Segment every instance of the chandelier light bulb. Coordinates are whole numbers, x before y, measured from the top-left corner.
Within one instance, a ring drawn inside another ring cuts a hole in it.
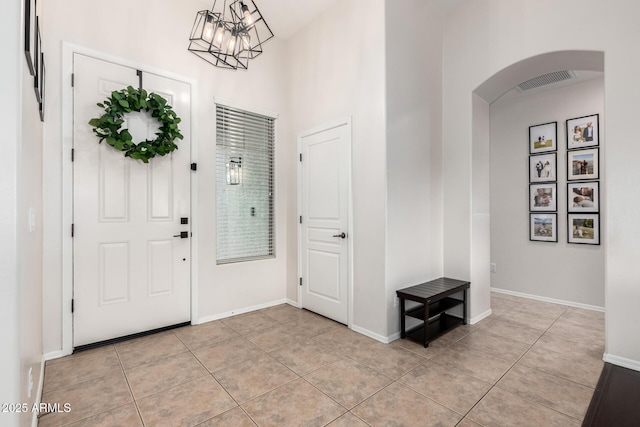
[[[236,42],[237,37],[236,36],[232,34],[228,42],[228,51],[233,52],[235,48]]]
[[[215,36],[215,40],[218,45],[222,44],[224,37],[224,29],[222,25],[219,25],[216,31]]]
[[[245,4],[241,2],[241,9],[243,13],[244,17],[244,21],[245,25],[249,26],[253,24],[253,18],[250,12],[248,7]]]
[[[213,39],[214,31],[214,27],[213,22],[209,19],[207,19],[207,21],[204,26],[203,39],[207,41],[207,42],[211,42]]]

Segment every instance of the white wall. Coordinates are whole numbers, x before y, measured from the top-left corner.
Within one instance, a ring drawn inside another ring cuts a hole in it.
[[[634,101],[640,96],[640,87],[634,84],[636,71],[640,66],[640,59],[628,53],[635,51],[640,29],[635,21],[640,11],[640,4],[630,0],[617,0],[605,3],[595,0],[557,0],[542,2],[534,0],[468,0],[448,11],[444,23],[443,110],[444,169],[444,239],[445,273],[467,275],[471,246],[469,227],[471,199],[472,93],[479,85],[501,70],[521,60],[548,52],[567,50],[605,51],[605,101],[606,121],[604,125],[607,150],[602,165],[607,174],[604,189],[607,195],[606,226],[603,233],[606,256],[605,283],[606,315],[606,358],[640,369],[640,342],[634,330],[640,320],[638,275],[633,267],[640,256],[640,230],[636,226],[639,203],[628,199],[627,195],[635,193],[634,162],[640,155],[640,147],[635,141],[633,124],[640,113],[640,104]],[[586,31],[575,31],[575,22],[593,22]],[[544,31],[539,27],[544,21]]]
[[[442,276],[442,188],[441,171],[442,141],[441,137],[442,63],[441,13],[439,9],[422,0],[387,0],[385,9],[386,85],[386,155],[387,159],[386,242],[387,336],[398,333],[400,329],[399,308],[394,306],[395,291]]]
[[[18,265],[20,301],[19,309],[20,317],[20,343],[21,365],[20,369],[21,401],[32,405],[35,401],[40,380],[42,357],[43,326],[42,309],[43,304],[42,277],[43,231],[43,211],[42,207],[43,191],[42,167],[43,161],[43,126],[39,114],[39,106],[36,100],[33,87],[33,77],[29,74],[25,61],[22,61],[22,126],[21,145],[19,155],[19,189],[16,231],[18,240]],[[29,398],[27,389],[29,368],[32,370],[33,391]],[[34,226],[30,232],[28,220],[30,210],[34,212],[35,220]],[[21,424],[30,423],[32,414],[21,414]]]
[[[0,82],[2,97],[0,104],[0,115],[3,119],[4,135],[3,154],[0,161],[0,196],[2,203],[0,214],[0,333],[0,364],[3,370],[0,386],[0,403],[26,403],[29,410],[25,413],[0,413],[0,424],[4,426],[30,425],[32,419],[31,406],[36,400],[42,361],[42,188],[42,129],[33,87],[33,78],[29,73],[24,56],[21,2],[12,2],[6,6],[0,19],[0,33],[5,43],[4,62],[0,70]],[[27,220],[30,207],[34,210],[36,217],[35,229],[29,232]],[[30,397],[28,390],[28,369],[32,370],[33,389]]]
[[[345,0],[336,3],[291,39],[288,44],[290,129],[289,140],[293,143],[300,132],[352,116],[352,172],[354,229],[349,231],[354,245],[353,274],[354,305],[353,320],[354,327],[386,337],[386,312],[387,296],[385,290],[385,196],[386,192],[385,111],[385,97],[384,0]],[[295,279],[297,275],[297,247],[292,244],[298,240],[289,237],[289,263],[287,297],[297,301],[297,285]],[[288,226],[289,236],[297,236],[297,224],[293,220]],[[295,179],[289,186],[291,194],[295,194]],[[297,152],[292,144],[290,156]]]
[[[488,247],[494,244],[490,239],[490,225],[491,221],[490,212],[491,207],[489,198],[487,196],[490,190],[490,166],[489,147],[490,141],[489,104],[478,95],[473,94],[472,104],[473,108],[472,135],[473,140],[472,151],[472,161],[473,167],[471,177],[473,189],[471,199],[471,233],[470,278],[472,282],[471,292],[469,292],[470,322],[474,323],[491,314],[490,307],[490,294],[486,291],[490,286],[490,276],[488,267],[490,263],[490,251]]]
[[[0,111],[4,132],[3,154],[0,158],[0,197],[2,204],[0,211],[0,285],[0,343],[0,364],[3,370],[0,386],[0,402],[19,402],[21,398],[20,387],[21,369],[19,339],[19,293],[17,239],[18,185],[18,158],[20,150],[21,127],[22,65],[24,57],[22,50],[21,25],[21,4],[17,1],[6,5],[0,18],[0,35],[3,41],[4,51],[3,65],[0,70]],[[18,425],[18,413],[0,413],[0,424],[10,426]]]
[[[600,113],[600,124],[604,124],[604,78],[598,78],[577,84],[531,94],[523,93],[516,96],[506,96],[491,104],[491,260],[497,264],[497,272],[491,275],[491,287],[549,298],[600,307],[604,307],[604,245],[599,246],[567,244],[566,119]],[[558,243],[529,242],[528,165],[529,148],[527,142],[529,126],[557,120],[558,144],[557,163]],[[600,150],[601,159],[606,156],[608,141],[603,140]],[[601,190],[600,199],[602,213],[606,204],[606,194]],[[606,181],[606,171],[602,167],[600,179],[601,187]],[[601,213],[601,230],[605,230],[606,218]],[[601,125],[600,134],[604,135],[606,131]]]
[[[47,161],[44,165],[45,189],[45,299],[47,303],[44,308],[45,338],[45,352],[54,352],[61,349],[62,335],[62,263],[60,248],[64,239],[68,239],[69,224],[63,224],[62,211],[62,157],[70,154],[62,151],[62,120],[66,118],[61,110],[61,85],[68,85],[70,76],[62,75],[62,43],[69,43],[139,64],[183,76],[196,82],[192,135],[197,146],[197,171],[198,193],[193,195],[198,202],[198,210],[191,214],[199,221],[198,238],[198,319],[210,319],[258,306],[284,300],[288,249],[286,235],[289,218],[289,184],[296,174],[287,165],[293,162],[295,151],[286,145],[296,143],[287,139],[287,117],[282,113],[276,121],[276,259],[220,266],[215,263],[215,111],[213,98],[222,98],[247,107],[279,113],[286,111],[286,70],[282,62],[285,56],[282,42],[275,38],[264,45],[264,54],[251,62],[247,71],[232,71],[218,69],[187,51],[188,38],[197,11],[211,8],[211,2],[205,0],[191,1],[188,5],[170,0],[141,0],[133,2],[121,0],[99,3],[76,0],[44,2],[47,21],[44,38],[50,84],[48,120],[45,136],[45,154]]]

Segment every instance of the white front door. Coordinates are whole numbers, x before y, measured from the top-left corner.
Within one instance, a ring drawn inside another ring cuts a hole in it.
[[[348,246],[349,232],[348,227],[350,155],[350,123],[345,123],[338,126],[302,135],[299,140],[301,150],[300,175],[301,221],[300,232],[302,295],[302,307],[342,323],[348,324],[348,291],[349,263]]]
[[[104,101],[112,91],[140,84],[136,70],[74,53],[74,136],[73,188],[74,216],[74,347],[190,321],[190,238],[173,237],[190,229],[190,90],[189,84],[147,73],[142,73],[143,88],[166,98],[182,121],[179,127],[185,139],[176,141],[179,149],[167,156],[152,158],[148,164],[129,158],[97,138],[88,122],[104,112],[95,104]],[[146,113],[131,113],[123,127],[129,129],[135,142],[154,138],[158,122]]]

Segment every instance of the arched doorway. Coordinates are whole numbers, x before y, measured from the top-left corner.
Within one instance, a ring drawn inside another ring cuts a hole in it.
[[[476,322],[490,313],[490,292],[493,276],[488,267],[492,260],[492,244],[505,245],[501,242],[492,241],[492,212],[501,207],[496,206],[491,179],[496,168],[508,167],[513,175],[511,196],[524,215],[517,214],[519,222],[528,221],[528,181],[527,177],[528,157],[528,126],[538,124],[535,118],[521,117],[519,130],[514,134],[512,144],[521,147],[522,156],[510,159],[512,166],[502,162],[509,157],[495,155],[496,146],[492,142],[496,123],[492,122],[491,108],[503,95],[521,83],[542,75],[563,70],[576,70],[602,73],[604,69],[604,53],[596,51],[557,51],[531,57],[513,64],[494,74],[473,91],[472,111],[471,206],[471,220],[470,271],[471,281],[476,287],[488,292],[477,292],[472,303],[472,321]],[[571,297],[547,291],[537,292],[528,286],[522,294],[558,302],[574,303],[579,306],[602,307],[604,303],[604,283],[600,283],[600,304],[598,298],[580,301],[580,297]],[[565,166],[567,150],[565,144],[565,119],[591,113],[577,108],[573,116],[569,109],[562,112],[550,113],[550,121],[557,121],[558,140],[563,142],[557,152],[557,162]],[[565,203],[560,203],[556,212],[558,222],[562,221],[563,232],[557,245],[567,247],[566,228],[567,215],[566,200],[566,178],[559,178],[556,184],[559,191],[559,200],[564,199]],[[521,229],[509,230],[525,245],[536,244],[527,240],[528,231],[525,224]],[[527,263],[526,254],[513,248],[508,248],[516,257],[518,263]],[[604,277],[604,251],[600,250],[601,273]],[[503,273],[511,274],[513,280],[519,279],[512,269]],[[568,264],[563,268],[575,271],[577,266]],[[517,270],[512,258],[509,265]],[[573,245],[570,249],[586,250]],[[540,279],[553,281],[553,276]],[[505,227],[505,222],[501,218],[501,225]],[[554,245],[549,242],[541,245]]]

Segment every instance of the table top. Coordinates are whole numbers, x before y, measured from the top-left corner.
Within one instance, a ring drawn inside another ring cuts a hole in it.
[[[470,287],[470,282],[449,278],[442,277],[431,281],[405,288],[396,291],[397,296],[399,297],[421,302],[429,300],[436,301],[449,295],[460,291]]]

